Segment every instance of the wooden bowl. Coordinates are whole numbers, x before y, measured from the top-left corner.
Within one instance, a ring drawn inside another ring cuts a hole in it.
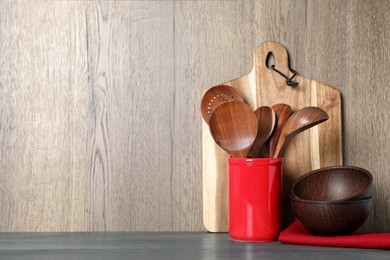
[[[296,217],[309,232],[314,235],[330,236],[341,235],[349,235],[361,227],[368,217],[372,204],[372,198],[360,200],[329,202],[321,201],[312,201],[304,200],[291,196],[290,198],[293,211]]]
[[[371,173],[364,169],[350,166],[334,166],[330,167],[327,167],[312,171],[302,176],[295,181],[292,187],[292,195],[304,200],[323,201],[334,201],[357,200],[369,198],[372,196],[373,177],[372,177]]]

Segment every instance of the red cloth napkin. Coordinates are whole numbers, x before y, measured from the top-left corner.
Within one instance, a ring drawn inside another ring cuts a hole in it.
[[[283,243],[297,244],[308,245],[325,246],[342,247],[365,248],[384,249],[390,249],[390,233],[353,233],[352,235],[336,236],[314,236],[309,233],[302,225],[298,220],[292,224],[286,229],[280,233],[279,237],[279,241]]]

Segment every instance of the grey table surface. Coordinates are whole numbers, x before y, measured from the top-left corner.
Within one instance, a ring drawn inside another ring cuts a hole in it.
[[[37,259],[42,260],[49,259],[53,260],[62,259],[92,259],[96,260],[103,259],[194,259],[300,259],[304,258],[309,259],[390,259],[390,250],[326,247],[308,246],[285,244],[279,242],[259,243],[247,243],[232,241],[226,233],[188,233],[174,233],[164,232],[162,233],[0,233],[0,259],[27,259],[32,260]]]

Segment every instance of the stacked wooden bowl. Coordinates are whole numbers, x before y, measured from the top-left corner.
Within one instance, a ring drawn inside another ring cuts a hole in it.
[[[294,182],[292,190],[291,203],[294,213],[297,218],[308,231],[314,235],[323,235],[327,236],[342,235],[347,235],[352,233],[361,227],[368,217],[372,204],[372,194],[373,178],[371,173],[364,169],[350,166],[334,166],[319,169],[308,173],[302,176]]]

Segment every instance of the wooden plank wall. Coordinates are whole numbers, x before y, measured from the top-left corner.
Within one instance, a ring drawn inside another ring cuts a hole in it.
[[[26,1],[0,0],[0,232],[11,231],[204,231],[202,220],[201,119],[199,108],[202,92],[210,86],[247,74],[252,67],[252,54],[257,45],[268,40],[280,41],[289,49],[292,67],[304,76],[336,87],[341,91],[343,99],[345,164],[363,167],[371,171],[375,178],[374,208],[362,231],[390,231],[389,112],[390,52],[389,45],[390,1],[340,0],[212,1]]]

